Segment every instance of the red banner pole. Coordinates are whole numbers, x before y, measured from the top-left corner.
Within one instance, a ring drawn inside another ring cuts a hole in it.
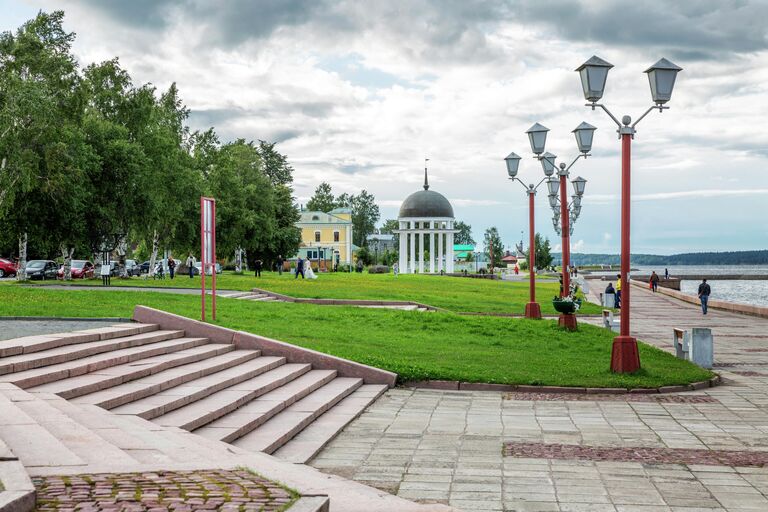
[[[211,199],[210,203],[211,205],[211,237],[212,259],[211,265],[212,267],[212,319],[216,321],[216,281],[217,277],[216,268],[216,206],[215,199]]]
[[[201,321],[205,321],[205,200],[201,195],[200,202],[201,230]]]

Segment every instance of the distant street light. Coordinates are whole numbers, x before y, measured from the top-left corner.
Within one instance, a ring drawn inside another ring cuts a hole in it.
[[[619,373],[631,373],[640,369],[640,362],[636,338],[630,336],[630,285],[628,279],[630,268],[630,219],[631,207],[630,184],[631,142],[636,131],[635,126],[655,108],[662,112],[669,107],[663,105],[670,100],[677,74],[683,69],[665,59],[661,59],[645,71],[648,76],[653,104],[633,124],[630,116],[623,116],[621,123],[603,104],[597,103],[603,96],[608,72],[613,66],[601,58],[594,56],[576,69],[580,75],[584,96],[592,110],[599,106],[614,122],[618,128],[618,133],[622,143],[622,183],[621,206],[621,310],[620,333],[613,341],[611,363],[611,371]]]

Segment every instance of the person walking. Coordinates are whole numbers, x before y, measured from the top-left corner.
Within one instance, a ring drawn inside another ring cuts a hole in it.
[[[189,276],[191,280],[194,276],[194,265],[195,261],[193,256],[190,252],[189,255],[185,263],[187,267]]]
[[[295,279],[297,279],[299,275],[300,273],[303,279],[305,279],[304,270],[304,262],[300,256],[299,257],[296,264],[295,275]]]
[[[702,311],[705,316],[707,314],[708,306],[708,298],[711,293],[711,289],[705,278],[702,282],[698,288],[698,297],[700,298]]]
[[[399,273],[399,264],[398,262],[394,262],[393,267],[394,276],[397,277]]]
[[[621,275],[617,273],[617,279],[615,287],[616,293],[615,303],[615,307],[620,309],[621,307]]]
[[[262,260],[258,259],[254,262],[254,267],[255,277],[261,278],[262,263],[263,264]]]
[[[665,281],[668,280],[669,280],[669,272],[667,268],[665,268],[664,277]]]
[[[281,255],[278,255],[277,260],[277,266],[278,274],[281,275],[282,275],[283,265],[283,259]]]
[[[653,270],[649,280],[651,287],[651,288],[654,293],[657,292],[658,284],[660,279],[658,275]]]
[[[173,258],[169,256],[168,261],[168,265],[169,269],[170,279],[174,279],[174,273],[176,265],[176,263],[173,259]]]

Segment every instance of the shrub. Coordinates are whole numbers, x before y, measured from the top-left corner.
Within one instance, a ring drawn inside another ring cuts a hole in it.
[[[390,267],[385,265],[372,265],[368,267],[368,273],[375,274],[380,274],[389,273],[390,271]]]

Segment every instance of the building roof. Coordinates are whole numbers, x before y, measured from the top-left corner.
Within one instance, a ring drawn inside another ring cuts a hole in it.
[[[351,224],[350,220],[340,218],[332,214],[319,211],[302,211],[299,218],[298,224],[310,224],[314,223],[321,224]],[[340,214],[344,212],[336,212]]]
[[[341,208],[336,208],[327,213],[331,214],[351,214],[352,212],[351,208],[345,207],[339,207]]]
[[[427,171],[425,166],[425,179],[423,189],[408,196],[403,202],[399,211],[398,218],[454,218],[454,214],[452,206],[448,200],[441,194],[437,192],[429,190]]]
[[[367,241],[368,240],[390,241],[394,241],[394,235],[392,234],[370,234],[366,236]]]
[[[454,244],[454,251],[468,251],[470,252],[474,251],[475,247],[474,245],[468,244]]]

